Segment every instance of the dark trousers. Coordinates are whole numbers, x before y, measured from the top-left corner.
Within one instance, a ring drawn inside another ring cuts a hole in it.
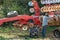
[[[44,27],[43,25],[42,32],[42,37],[45,37],[46,35],[46,31],[47,25],[45,25]]]

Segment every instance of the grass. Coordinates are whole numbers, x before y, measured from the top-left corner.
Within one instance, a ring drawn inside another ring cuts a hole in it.
[[[55,29],[59,27],[53,26],[49,26],[51,27],[47,27],[47,34],[51,32]]]
[[[26,35],[29,35],[28,31],[22,31],[19,29],[12,27],[0,27],[0,39],[5,40],[3,39],[15,38],[23,38],[28,37],[28,39],[26,40],[36,39],[34,38],[30,38]],[[47,33],[45,34],[48,34],[52,32],[55,28],[58,28],[54,26],[54,28],[52,25],[51,27],[47,27]],[[41,38],[42,38],[42,36],[38,37]],[[47,38],[47,37],[46,36],[46,38]]]

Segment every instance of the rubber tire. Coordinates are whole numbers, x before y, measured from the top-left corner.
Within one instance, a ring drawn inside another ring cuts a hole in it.
[[[54,37],[59,38],[60,38],[60,31],[58,30],[54,30],[53,33]]]
[[[28,30],[28,26],[27,25],[23,25],[22,29],[23,31],[27,31]]]

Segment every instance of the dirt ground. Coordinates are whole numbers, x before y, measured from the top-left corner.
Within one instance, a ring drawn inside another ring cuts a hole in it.
[[[0,37],[4,38],[3,40],[60,40],[59,38],[51,37],[47,37],[43,39],[42,37],[36,38],[31,38],[27,36],[23,36],[23,34],[21,37],[21,33],[0,33]],[[0,39],[1,40],[3,39],[0,38]]]
[[[28,31],[22,31],[19,29],[12,28],[8,27],[9,28],[2,28],[1,26],[0,31],[0,40],[60,40],[59,38],[55,38],[52,34],[52,33],[51,29],[52,31],[55,27],[50,28],[52,27],[47,28],[47,30],[48,30],[46,34],[47,34],[47,37],[43,39],[40,33],[40,37],[36,38],[31,38],[28,36],[26,36],[30,34],[29,33]]]

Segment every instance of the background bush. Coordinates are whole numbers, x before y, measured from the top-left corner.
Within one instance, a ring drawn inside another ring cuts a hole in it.
[[[32,0],[0,0],[0,6],[2,6],[2,8],[0,14],[2,14],[4,18],[5,17],[6,17],[8,12],[11,11],[18,11],[19,14],[24,14],[24,13],[28,14],[32,14],[29,12],[29,8],[31,7],[28,6],[28,2]],[[39,6],[43,7],[42,6],[44,5],[41,5],[40,0],[37,0],[39,4]]]

